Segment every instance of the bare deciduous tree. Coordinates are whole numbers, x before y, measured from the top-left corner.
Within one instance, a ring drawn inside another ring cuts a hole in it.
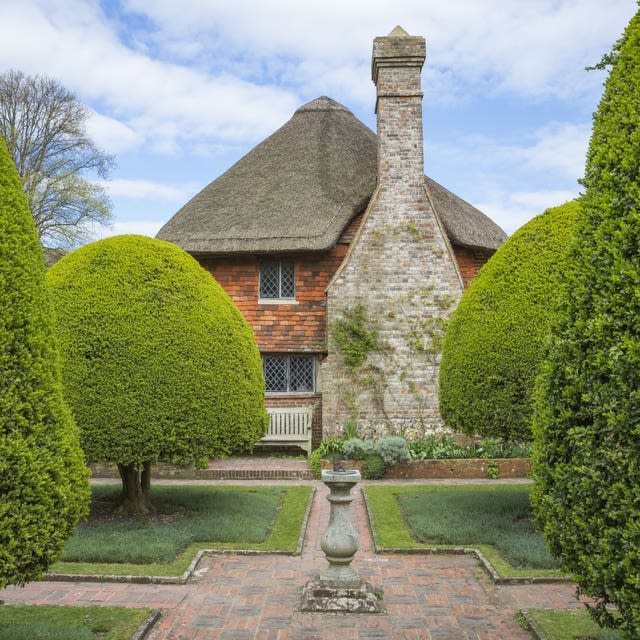
[[[87,178],[95,175],[105,179],[115,160],[95,145],[86,132],[87,108],[57,81],[43,76],[28,76],[19,71],[11,70],[0,75],[0,135],[4,137],[21,179],[41,240],[49,246],[72,246],[87,236],[87,225],[93,221],[103,225],[111,219],[111,203],[103,187]]]

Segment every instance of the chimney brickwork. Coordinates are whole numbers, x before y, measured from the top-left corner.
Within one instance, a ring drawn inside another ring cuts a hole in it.
[[[322,366],[323,404],[323,426],[325,433],[336,433],[349,421],[356,422],[360,437],[377,437],[400,433],[414,440],[441,427],[438,405],[438,377],[442,340],[447,319],[460,297],[463,287],[452,249],[425,189],[423,149],[421,71],[425,56],[425,41],[396,28],[391,36],[374,39],[372,74],[377,90],[376,108],[378,132],[378,184],[356,236],[344,261],[327,287],[327,311],[329,327],[328,356]]]
[[[378,37],[374,39],[372,63],[372,79],[377,88],[376,105],[378,144],[378,184],[383,187],[399,183],[420,188],[424,182],[424,168],[423,147],[421,71],[426,55],[425,38],[404,36],[400,37]]]

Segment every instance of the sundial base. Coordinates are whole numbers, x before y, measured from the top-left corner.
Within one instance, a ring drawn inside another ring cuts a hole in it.
[[[301,610],[309,612],[333,612],[356,613],[382,613],[383,607],[381,589],[373,587],[370,583],[363,581],[356,588],[338,588],[330,587],[319,578],[317,578],[308,582],[303,589],[301,603]]]

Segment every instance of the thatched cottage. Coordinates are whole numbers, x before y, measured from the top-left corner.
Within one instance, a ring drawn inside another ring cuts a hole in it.
[[[389,36],[374,39],[372,74],[376,89],[377,136],[341,104],[323,96],[297,109],[292,118],[184,205],[157,235],[178,245],[196,257],[231,296],[252,327],[263,357],[268,407],[313,406],[315,439],[353,419],[363,433],[400,432],[418,435],[439,425],[437,382],[441,336],[446,319],[468,283],[506,237],[503,231],[480,211],[423,174],[423,151],[421,70],[425,57],[425,41],[396,28]],[[345,357],[350,345],[355,348],[356,358]]]

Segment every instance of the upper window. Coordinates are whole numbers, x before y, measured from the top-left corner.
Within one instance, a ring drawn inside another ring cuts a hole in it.
[[[260,298],[267,299],[295,299],[295,272],[294,263],[289,261],[264,261],[260,263]]]
[[[266,392],[314,392],[314,356],[304,355],[272,354],[263,354],[262,358],[266,388]]]

